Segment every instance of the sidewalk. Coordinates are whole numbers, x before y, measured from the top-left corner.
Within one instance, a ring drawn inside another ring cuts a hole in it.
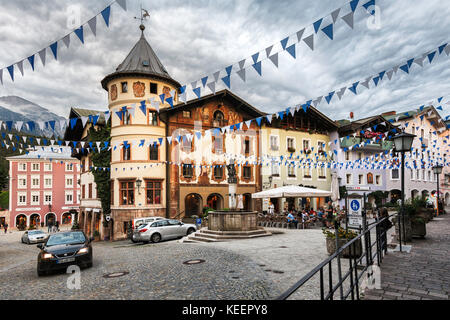
[[[450,214],[446,214],[435,218],[426,225],[427,231],[426,239],[413,239],[411,253],[407,253],[393,252],[386,255],[381,266],[381,289],[376,289],[366,290],[364,300],[445,300],[450,299]],[[447,212],[450,212],[447,207]]]

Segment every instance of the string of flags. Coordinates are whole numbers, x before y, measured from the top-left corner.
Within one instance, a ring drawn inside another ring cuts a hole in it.
[[[24,76],[24,63],[28,63],[34,72],[36,66],[35,62],[37,55],[40,59],[44,68],[48,61],[47,56],[47,52],[51,52],[51,53],[55,60],[58,60],[59,51],[62,44],[68,49],[71,42],[71,36],[75,35],[82,45],[84,42],[85,30],[89,27],[93,35],[96,36],[97,28],[97,17],[101,16],[106,26],[109,27],[110,22],[111,8],[114,3],[116,3],[124,10],[126,10],[126,0],[115,0],[107,6],[93,17],[60,39],[54,41],[48,46],[8,66],[0,69],[0,82],[3,86],[3,77],[4,71],[9,73],[11,81],[14,82],[16,70],[18,69],[21,75]]]
[[[354,30],[354,20],[355,12],[360,8],[373,16],[374,12],[368,10],[376,4],[375,0],[352,0],[342,6],[334,10],[329,14],[317,20],[313,23],[305,27],[275,43],[241,60],[213,73],[204,76],[199,79],[181,87],[179,98],[183,102],[187,101],[188,86],[197,99],[206,93],[206,86],[211,92],[215,94],[218,86],[223,84],[229,89],[231,89],[231,77],[234,73],[244,82],[246,82],[246,75],[249,69],[254,71],[260,76],[262,76],[262,64],[269,60],[277,69],[279,66],[279,54],[285,52],[295,60],[297,56],[296,51],[300,45],[305,45],[314,52],[315,44],[321,33],[326,39],[334,40],[334,35],[335,25],[342,21],[350,28]]]

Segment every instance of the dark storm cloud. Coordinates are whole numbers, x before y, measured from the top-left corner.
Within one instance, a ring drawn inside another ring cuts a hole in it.
[[[446,32],[450,26],[449,19],[450,7],[445,2],[436,0],[397,1],[377,0],[381,10],[381,30],[371,30],[366,27],[367,16],[359,10],[353,31],[341,21],[336,26],[334,42],[321,35],[314,53],[304,45],[298,47],[296,61],[286,54],[280,55],[280,66],[277,70],[269,60],[263,62],[263,77],[257,76],[253,69],[248,69],[246,84],[234,74],[232,78],[232,90],[253,105],[265,111],[279,110],[338,89],[388,68],[450,40]],[[248,0],[230,1],[142,1],[144,7],[150,9],[151,19],[147,23],[146,36],[171,75],[181,83],[189,83],[265,48],[345,4],[345,0],[299,1],[252,1]],[[47,52],[47,62],[44,69],[37,55],[35,73],[25,61],[25,78],[16,69],[16,83],[11,83],[7,72],[3,74],[5,86],[0,87],[0,95],[19,95],[66,117],[70,107],[75,106],[106,110],[107,96],[99,82],[120,64],[139,37],[138,22],[133,17],[138,14],[141,1],[127,0],[128,12],[123,11],[116,3],[112,8],[111,24],[108,30],[100,16],[97,22],[97,37],[93,37],[89,28],[85,28],[85,46],[73,35],[69,51],[60,42],[58,62]],[[14,1],[0,0],[0,66],[4,67],[39,50],[70,31],[67,27],[67,7],[76,4],[80,6],[83,23],[110,2],[105,0],[92,1],[82,0]],[[358,118],[390,110],[406,110],[410,107],[416,107],[436,97],[449,93],[449,58],[444,54],[430,65],[426,61],[424,69],[414,64],[410,76],[400,74],[391,81],[385,80],[375,89],[367,90],[359,85],[357,97],[348,91],[340,102],[335,96],[331,105],[321,102],[319,109],[333,119],[345,118],[352,110]]]

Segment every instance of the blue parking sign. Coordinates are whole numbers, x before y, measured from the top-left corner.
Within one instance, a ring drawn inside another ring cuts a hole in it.
[[[196,224],[199,225],[203,224],[202,223],[202,219],[201,218],[197,218],[196,220]]]
[[[352,200],[351,203],[351,209],[354,211],[359,211],[360,208],[360,204],[358,200]]]

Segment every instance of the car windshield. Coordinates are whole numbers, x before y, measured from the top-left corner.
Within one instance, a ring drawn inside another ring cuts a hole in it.
[[[44,232],[40,230],[35,230],[33,231],[29,231],[28,234],[31,235],[43,234]]]
[[[61,233],[55,234],[50,236],[46,244],[46,246],[51,246],[65,244],[80,244],[85,242],[87,240],[82,232],[68,232],[66,233]]]

